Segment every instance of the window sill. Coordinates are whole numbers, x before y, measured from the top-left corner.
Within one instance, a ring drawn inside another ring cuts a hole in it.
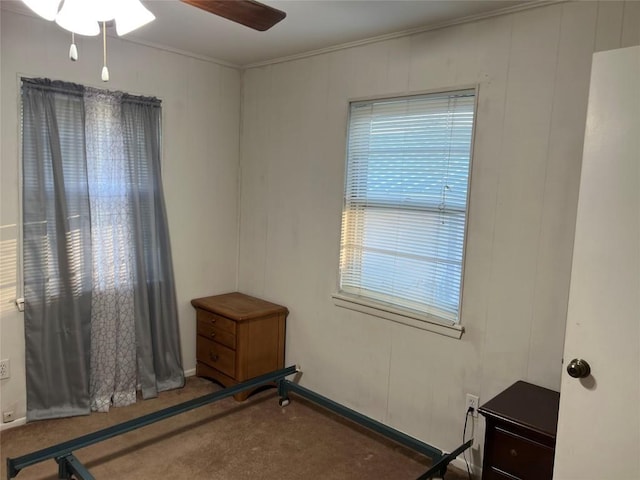
[[[334,293],[332,297],[336,306],[353,310],[417,328],[460,340],[465,328],[460,325],[449,322],[425,315],[412,312],[359,297],[352,296],[340,293]]]

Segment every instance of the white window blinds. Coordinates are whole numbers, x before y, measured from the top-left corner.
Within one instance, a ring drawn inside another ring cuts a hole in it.
[[[475,90],[460,91],[376,101],[357,102],[351,103],[348,136],[347,169],[342,224],[340,264],[340,289],[342,293],[361,297],[455,322],[459,322],[459,314],[475,98]]]

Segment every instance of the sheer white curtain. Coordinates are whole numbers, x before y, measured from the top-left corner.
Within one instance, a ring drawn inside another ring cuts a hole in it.
[[[91,407],[93,411],[107,412],[111,404],[115,406],[123,406],[136,402],[136,334],[134,316],[134,260],[131,213],[128,204],[128,184],[126,176],[126,161],[122,125],[121,95],[88,89],[85,92],[85,129],[88,179],[91,214],[91,225],[93,272],[93,286],[91,320],[90,389]]]

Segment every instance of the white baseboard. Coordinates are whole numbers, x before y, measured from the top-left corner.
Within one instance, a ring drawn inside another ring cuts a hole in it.
[[[196,372],[196,369],[194,368],[192,369],[184,370],[184,376],[186,377],[195,376]]]
[[[27,424],[26,423],[26,417],[20,417],[10,422],[4,423],[0,423],[0,431],[4,431],[13,428]]]

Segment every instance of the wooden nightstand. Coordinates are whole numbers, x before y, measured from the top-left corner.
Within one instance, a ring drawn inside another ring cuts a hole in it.
[[[210,378],[227,387],[249,379],[284,367],[285,320],[288,313],[288,308],[240,293],[235,292],[226,294],[195,299],[191,301],[196,310],[197,331],[196,348],[197,363],[196,372],[197,376]],[[237,401],[245,400],[252,392],[246,391],[233,396]]]
[[[559,393],[551,390],[524,382],[519,381],[482,406],[478,410],[486,419],[486,428],[482,480],[552,480],[559,402]]]

